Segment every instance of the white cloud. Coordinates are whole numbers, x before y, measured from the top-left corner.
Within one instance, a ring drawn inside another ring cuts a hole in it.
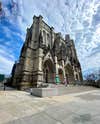
[[[84,70],[86,69],[86,70],[92,66],[95,68],[95,67],[100,66],[100,62],[98,59],[100,58],[100,54],[97,53],[93,56],[92,57],[93,49],[95,49],[99,46],[100,42],[100,24],[96,25],[98,24],[93,23],[93,19],[95,18],[96,19],[94,15],[97,15],[98,17],[98,7],[100,7],[100,0],[55,0],[49,1],[51,0],[19,0],[21,1],[15,0],[15,1],[18,5],[18,9],[15,7],[14,9],[13,7],[14,13],[10,13],[7,7],[6,6],[8,2],[5,0],[3,0],[4,6],[4,10],[6,11],[6,15],[10,21],[11,22],[17,25],[23,33],[24,34],[15,34],[23,38],[24,39],[25,34],[26,30],[26,27],[30,26],[32,24],[33,18],[31,18],[35,15],[39,15],[41,14],[44,18],[44,19],[49,25],[54,27],[55,29],[55,31],[62,32],[63,35],[67,33],[69,33],[75,41],[75,43],[77,50],[78,56],[82,66],[83,71]],[[9,36],[10,34],[11,33],[6,34]],[[9,1],[11,0],[7,0]]]
[[[0,73],[5,74],[10,74],[11,72],[11,70],[15,60],[15,58],[11,50],[6,48],[5,46],[1,46],[0,44]]]
[[[88,70],[86,69],[97,68],[100,63],[100,53],[97,53],[91,56],[88,56],[87,59],[82,60],[81,64],[83,69],[83,71]]]
[[[3,56],[4,55],[0,55],[0,73],[5,74],[10,74],[11,73],[11,69],[14,63],[14,61],[8,58]]]

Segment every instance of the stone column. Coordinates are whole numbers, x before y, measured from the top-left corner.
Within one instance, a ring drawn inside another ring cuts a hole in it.
[[[74,78],[75,81],[76,79],[76,74],[75,67],[73,66]]]
[[[51,49],[53,47],[54,39],[54,29],[55,28],[51,27]]]
[[[42,63],[43,59],[42,60],[43,54],[43,50],[44,49],[40,48],[38,50],[38,55],[37,68],[37,87],[43,83],[43,67]]]
[[[66,81],[66,77],[64,65],[64,60],[62,60],[62,65],[63,69],[64,81],[65,83]]]
[[[38,53],[39,57],[38,55],[38,70],[41,71],[42,71],[42,61],[43,53],[43,49],[41,48],[39,48]]]
[[[55,75],[55,80],[56,84],[59,84],[60,82],[58,72],[58,67],[57,56],[55,56],[55,69],[56,67],[55,72],[56,70]]]
[[[80,69],[78,69],[78,80],[81,81],[80,78]]]
[[[43,18],[40,14],[39,17],[39,34],[42,29],[42,22]]]
[[[39,47],[37,51],[38,51],[38,53],[37,58],[38,56],[37,61],[37,87],[43,83],[43,74],[42,61],[43,53],[43,49],[41,47],[42,44],[39,44]],[[38,20],[39,18],[38,22],[39,20],[39,24],[38,27],[39,25],[38,30],[38,35],[40,35],[40,33],[42,30],[42,20],[43,18],[40,14]],[[41,41],[37,42],[40,43],[40,42]]]

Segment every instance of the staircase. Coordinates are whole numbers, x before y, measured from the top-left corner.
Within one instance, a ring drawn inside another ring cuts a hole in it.
[[[47,97],[56,96],[68,94],[74,92],[72,91],[76,92],[79,91],[79,87],[76,85],[77,86],[72,85],[68,85],[66,88],[64,84],[53,84],[47,83],[49,84],[44,85],[41,87],[35,88],[31,88],[31,95],[42,97]],[[47,87],[44,87],[45,86]]]

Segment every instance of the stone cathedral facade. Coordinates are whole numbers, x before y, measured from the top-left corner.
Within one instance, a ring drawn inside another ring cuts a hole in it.
[[[46,83],[60,84],[64,84],[64,80],[65,81],[70,84],[71,82],[72,84],[75,80],[82,81],[82,76],[81,67],[78,59],[77,56],[74,43],[72,39],[71,40],[69,35],[65,35],[65,39],[62,38],[61,33],[56,33],[54,32],[54,28],[49,26],[43,21],[43,17],[41,15],[39,16],[34,16],[33,19],[33,23],[30,28],[27,29],[26,39],[22,47],[19,59],[19,61],[15,62],[15,63],[12,70],[12,86],[22,90],[31,87],[39,87],[41,84]]]

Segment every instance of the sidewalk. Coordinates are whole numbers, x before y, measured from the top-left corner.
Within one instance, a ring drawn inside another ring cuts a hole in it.
[[[81,121],[84,117],[87,122],[90,116],[94,119],[90,120],[90,124],[94,124],[92,122],[92,120],[95,121],[97,120],[95,118],[99,119],[100,107],[100,90],[95,88],[90,87],[76,86],[74,87],[67,87],[68,94],[60,96],[56,96],[50,97],[41,98],[33,96],[31,96],[29,92],[20,91],[14,90],[0,91],[0,124],[67,124],[65,123],[73,124],[77,124],[73,122],[73,118],[76,118],[76,121]],[[91,95],[94,99],[93,95],[94,95],[98,96],[94,98],[99,98],[99,101],[92,100],[92,102],[81,99],[81,95],[82,97],[84,96],[88,98]],[[93,115],[89,115],[91,114],[89,113],[93,113]],[[99,121],[98,123],[95,124],[99,124]],[[97,104],[96,105],[96,106],[93,105]],[[81,115],[82,117],[79,116]]]

